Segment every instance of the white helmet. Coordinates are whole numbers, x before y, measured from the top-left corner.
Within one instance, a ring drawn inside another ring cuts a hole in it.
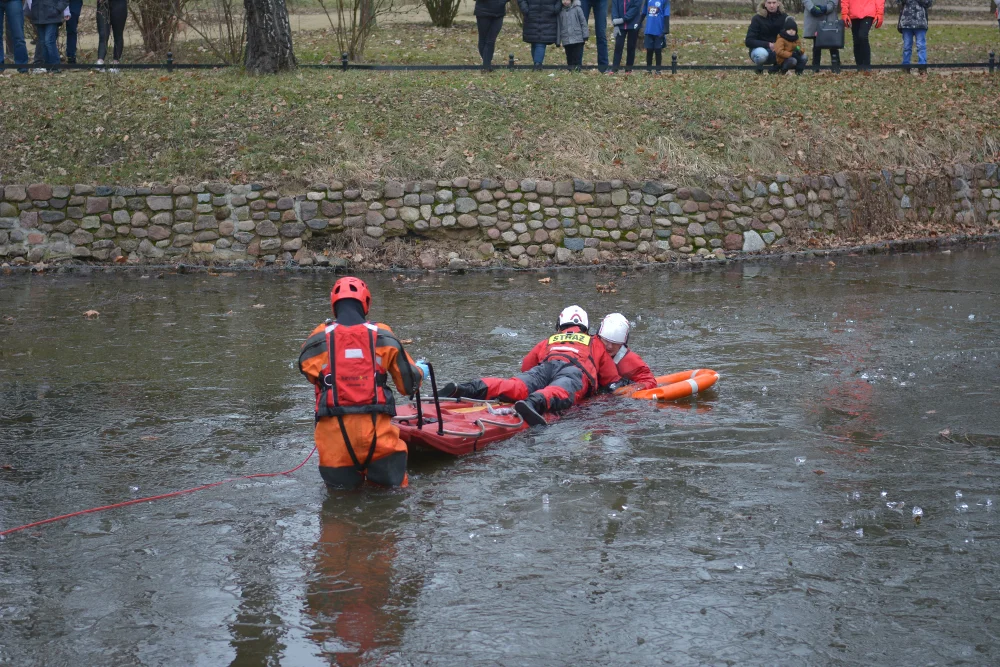
[[[611,313],[604,318],[599,329],[598,336],[599,337],[612,343],[623,345],[627,343],[630,329],[630,324],[626,317],[620,313]]]
[[[589,320],[586,311],[576,305],[572,305],[562,310],[559,315],[558,319],[557,328],[561,329],[565,326],[572,325],[580,325],[585,331],[589,329]]]

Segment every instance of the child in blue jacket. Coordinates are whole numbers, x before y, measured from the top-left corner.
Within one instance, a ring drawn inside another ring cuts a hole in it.
[[[665,35],[669,34],[670,0],[646,0],[643,10],[643,14],[646,18],[644,45],[646,52],[646,60],[647,72],[652,72],[652,61],[655,54],[657,75],[661,72],[662,60],[662,51],[666,45]]]
[[[612,10],[612,23],[614,27],[615,42],[613,66],[610,72],[615,74],[620,66],[623,47],[627,45],[626,66],[625,73],[630,73],[634,64],[638,32],[644,16],[643,10],[646,0],[611,0]]]

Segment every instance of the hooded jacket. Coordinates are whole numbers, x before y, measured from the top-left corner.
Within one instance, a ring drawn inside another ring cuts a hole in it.
[[[899,29],[914,30],[926,30],[928,27],[928,10],[933,5],[933,0],[902,0],[898,25]]]
[[[829,22],[840,22],[839,9],[839,0],[804,0],[803,4],[805,12],[801,36],[807,38],[816,36],[821,26]],[[826,13],[821,16],[814,16],[810,10],[815,6],[825,7]]]
[[[559,14],[562,7],[560,0],[518,0],[518,5],[523,17],[522,37],[524,42],[531,44],[555,44],[557,39]]]
[[[572,45],[584,43],[589,37],[589,27],[582,9],[581,0],[573,0],[569,7],[563,6],[559,15],[556,45]]]
[[[779,0],[776,13],[770,13],[766,10],[764,0],[760,1],[757,11],[748,28],[745,40],[745,46],[751,51],[756,48],[770,49],[769,44],[775,41],[784,24],[787,15],[783,5]]]
[[[882,18],[884,14],[884,0],[842,0],[841,15],[842,19],[860,19],[869,17],[878,18]]]

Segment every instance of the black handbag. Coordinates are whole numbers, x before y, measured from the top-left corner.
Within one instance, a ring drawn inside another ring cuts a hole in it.
[[[825,49],[840,49],[844,48],[845,41],[844,28],[843,22],[838,19],[833,21],[825,21],[820,24],[815,39],[815,44],[816,48]]]

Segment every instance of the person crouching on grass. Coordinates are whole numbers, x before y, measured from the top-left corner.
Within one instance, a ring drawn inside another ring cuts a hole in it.
[[[558,18],[556,43],[563,46],[566,52],[567,66],[570,71],[580,71],[582,67],[582,61],[585,42],[589,37],[589,27],[582,9],[581,0],[561,0],[562,8]]]
[[[784,26],[776,39],[774,48],[776,64],[773,70],[784,73],[794,68],[797,74],[801,75],[807,63],[808,59],[799,45],[797,25],[793,17],[787,16]]]

